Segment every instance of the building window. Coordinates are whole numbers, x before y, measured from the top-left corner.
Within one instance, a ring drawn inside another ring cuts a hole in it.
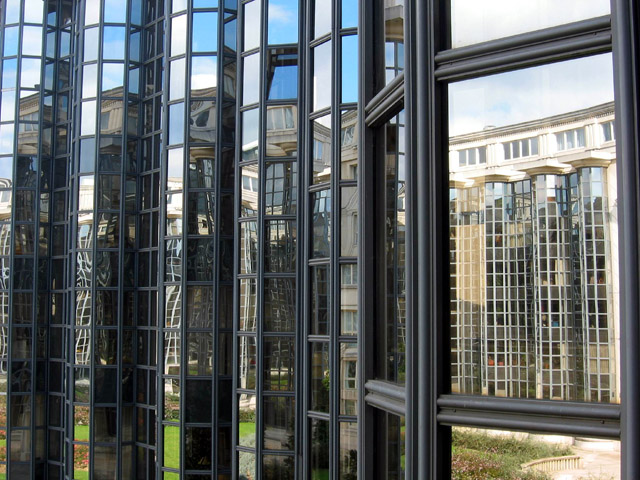
[[[555,134],[556,142],[556,147],[558,151],[562,151],[567,150],[578,148],[585,147],[585,131],[584,127],[568,130],[561,132]]]
[[[609,121],[601,124],[602,134],[604,143],[605,142],[609,142],[615,140],[615,136],[614,121]]]
[[[530,138],[522,139],[504,143],[503,144],[505,160],[515,159],[518,158],[538,155],[538,137],[532,137]]]
[[[470,166],[477,165],[486,164],[486,147],[478,147],[461,150],[458,152],[459,162],[459,166]]]

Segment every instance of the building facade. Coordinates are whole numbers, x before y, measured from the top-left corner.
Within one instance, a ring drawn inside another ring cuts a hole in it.
[[[570,2],[554,8],[545,2],[399,0],[1,0],[0,9],[0,479],[382,479],[451,477],[451,426],[480,427],[622,440],[622,478],[640,478],[640,422],[632,400],[640,391],[637,199],[639,178],[640,18],[637,3],[626,0]]]

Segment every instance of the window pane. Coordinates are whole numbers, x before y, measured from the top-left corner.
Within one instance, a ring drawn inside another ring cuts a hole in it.
[[[298,39],[298,6],[299,0],[269,0],[268,5],[268,44],[271,45],[297,43]]]
[[[270,49],[267,58],[267,98],[270,100],[293,99],[297,98],[298,66],[297,49]]]
[[[312,49],[313,67],[313,110],[316,111],[331,105],[332,83],[332,42],[328,41]]]
[[[392,80],[404,70],[404,0],[377,0],[382,2],[384,7],[384,31],[385,35],[384,40],[385,44],[384,59],[386,84]]]
[[[610,14],[610,2],[606,0],[587,0],[560,2],[555,2],[551,0],[536,0],[525,2],[516,2],[508,0],[494,0],[487,2],[479,2],[472,0],[451,0],[451,23],[452,47],[456,48],[467,45],[545,28]]]
[[[595,153],[589,156],[603,159],[585,164],[581,149],[601,149],[597,135],[587,137],[584,130],[596,131],[599,123],[614,120],[611,55],[606,54],[450,84],[450,151],[486,148],[486,162],[462,168],[454,161],[450,161],[450,255],[452,392],[526,398],[619,403],[619,334],[617,225],[616,162],[612,156]],[[487,168],[499,166],[504,149],[499,148],[501,138],[510,136],[512,157],[504,176],[488,178]],[[522,148],[533,133],[549,132],[538,137],[539,149],[551,158],[533,158]],[[486,125],[500,128],[495,135]]]

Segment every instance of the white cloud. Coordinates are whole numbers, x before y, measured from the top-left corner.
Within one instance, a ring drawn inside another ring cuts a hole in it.
[[[288,7],[273,2],[269,2],[269,20],[270,22],[286,24],[294,24],[298,22],[297,13]]]
[[[581,0],[577,1],[561,0],[516,1],[512,0],[452,0],[452,43],[454,47],[465,45],[567,23],[585,19],[610,14],[610,4],[608,0]]]
[[[613,100],[612,60],[610,53],[495,75],[451,84],[449,88],[449,127],[451,136],[482,130],[486,126],[502,126],[523,122],[590,107]]]

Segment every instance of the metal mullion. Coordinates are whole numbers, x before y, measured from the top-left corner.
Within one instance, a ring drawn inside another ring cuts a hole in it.
[[[329,470],[330,478],[339,479],[340,430],[338,420],[340,405],[340,385],[341,381],[339,332],[340,322],[340,271],[339,262],[341,245],[340,238],[341,188],[340,190],[341,158],[341,114],[340,103],[342,88],[341,78],[342,38],[340,34],[341,14],[341,0],[333,0],[332,11],[332,67],[331,75],[332,79],[331,104],[331,167],[330,188],[332,207],[330,213],[332,225],[330,233],[332,241],[331,246],[329,270],[329,289],[330,294],[328,311],[329,319],[329,333],[330,337],[329,348],[330,392],[330,402],[329,409],[330,415],[329,430],[330,434],[329,449]]]
[[[301,88],[299,92],[300,105],[299,112],[299,125],[303,133],[298,135],[302,146],[298,169],[299,200],[298,215],[299,220],[298,231],[302,233],[302,240],[299,244],[298,263],[298,297],[300,301],[300,331],[298,335],[300,352],[298,366],[299,370],[298,381],[301,399],[297,402],[299,407],[297,412],[299,416],[301,425],[298,431],[298,457],[297,474],[302,478],[310,478],[310,448],[311,438],[309,410],[310,401],[309,374],[310,364],[310,348],[308,340],[310,313],[310,302],[308,285],[310,285],[309,250],[306,239],[310,238],[309,213],[309,187],[311,170],[307,174],[307,168],[312,150],[312,130],[310,117],[313,91],[309,86],[313,85],[312,78],[312,51],[313,13],[310,2],[302,2],[307,9],[302,8],[299,17],[300,32],[299,37],[301,45],[299,54],[304,56],[300,61],[302,75]]]
[[[255,469],[256,478],[262,478],[263,420],[263,403],[264,363],[263,340],[265,271],[265,239],[266,226],[265,203],[265,156],[266,134],[266,101],[267,95],[264,74],[266,62],[268,27],[267,17],[268,13],[268,2],[263,0],[260,4],[260,34],[261,38],[257,53],[259,57],[260,70],[258,108],[258,184],[257,235],[258,243],[257,256],[258,260],[256,271],[256,316],[257,320],[256,329],[256,415]],[[242,79],[244,84],[244,69]]]

